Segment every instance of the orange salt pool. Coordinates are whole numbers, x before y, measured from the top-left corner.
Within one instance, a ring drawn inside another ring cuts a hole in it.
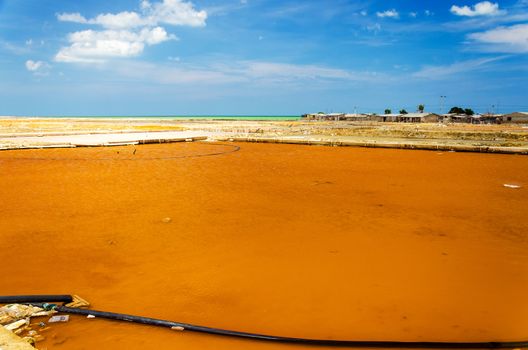
[[[528,156],[258,144],[241,144],[238,152],[232,144],[180,143],[129,147],[0,151],[0,253],[3,269],[0,285],[1,294],[73,293],[90,300],[94,309],[135,314],[215,327],[286,336],[335,339],[467,341],[516,340],[528,337]],[[304,347],[237,340],[73,316],[69,323],[53,325],[39,349],[300,349]],[[520,189],[505,188],[503,184],[522,184]]]

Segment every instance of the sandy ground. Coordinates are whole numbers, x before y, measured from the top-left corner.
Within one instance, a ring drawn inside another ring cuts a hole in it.
[[[5,268],[0,288],[4,294],[76,293],[91,301],[94,309],[128,313],[237,330],[291,336],[332,339],[475,341],[526,339],[528,326],[528,254],[527,221],[528,156],[245,143],[221,144],[194,142],[105,148],[22,150],[0,152],[0,256]],[[228,339],[73,316],[69,323],[53,325],[40,349],[305,349],[296,347]],[[519,189],[507,188],[504,184],[519,184]]]
[[[140,132],[104,133],[65,135],[16,136],[12,136],[4,138],[4,149],[16,148],[61,147],[71,147],[94,146],[100,145],[107,146],[126,144],[153,143],[192,141],[198,139],[207,139],[207,133],[196,131],[159,131],[157,132]]]
[[[327,144],[346,143],[350,145],[378,147],[382,145],[389,147],[421,148],[428,149],[437,147],[448,149],[486,151],[502,151],[510,153],[528,153],[528,126],[519,125],[417,124],[390,123],[332,122],[277,121],[235,121],[156,119],[86,119],[0,118],[0,149],[65,145],[76,146],[99,144],[104,145],[120,140],[131,142],[146,139],[187,137],[186,135],[206,136],[211,140],[228,140],[251,141],[260,140],[290,142],[302,141]]]

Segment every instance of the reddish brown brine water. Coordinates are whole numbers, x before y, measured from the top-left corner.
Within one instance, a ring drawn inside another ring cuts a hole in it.
[[[518,340],[528,337],[528,160],[526,156],[260,144],[234,144],[181,143],[127,147],[5,151],[0,153],[0,254],[2,265],[1,294],[78,294],[92,302],[93,309],[134,314],[227,329],[285,336],[328,339],[465,341]],[[68,323],[52,325],[39,349],[299,349],[303,347],[239,340],[73,316]],[[504,187],[511,183],[522,188]]]

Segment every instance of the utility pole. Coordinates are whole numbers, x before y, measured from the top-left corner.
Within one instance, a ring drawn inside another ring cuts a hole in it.
[[[444,110],[444,106],[446,97],[445,95],[441,95],[440,98],[440,114],[443,114]]]

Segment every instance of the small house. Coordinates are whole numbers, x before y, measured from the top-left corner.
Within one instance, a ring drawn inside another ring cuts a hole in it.
[[[488,114],[481,114],[483,115],[477,114],[468,117],[470,123],[475,124],[500,124],[502,115],[496,114],[486,113]]]
[[[434,113],[430,113],[424,112],[422,113],[413,113],[403,114],[399,115],[396,119],[397,122],[416,123],[435,123],[439,121],[440,120],[440,116]]]
[[[402,114],[381,114],[377,116],[381,122],[396,122],[398,117],[402,116],[400,115]]]
[[[371,115],[365,114],[345,114],[344,116],[344,120],[349,121],[371,121],[370,116]]]
[[[528,124],[528,112],[513,112],[513,113],[502,115],[501,118],[502,123],[511,123]]]
[[[456,123],[468,123],[470,122],[470,118],[468,115],[464,114],[452,114],[447,121],[449,122]]]

